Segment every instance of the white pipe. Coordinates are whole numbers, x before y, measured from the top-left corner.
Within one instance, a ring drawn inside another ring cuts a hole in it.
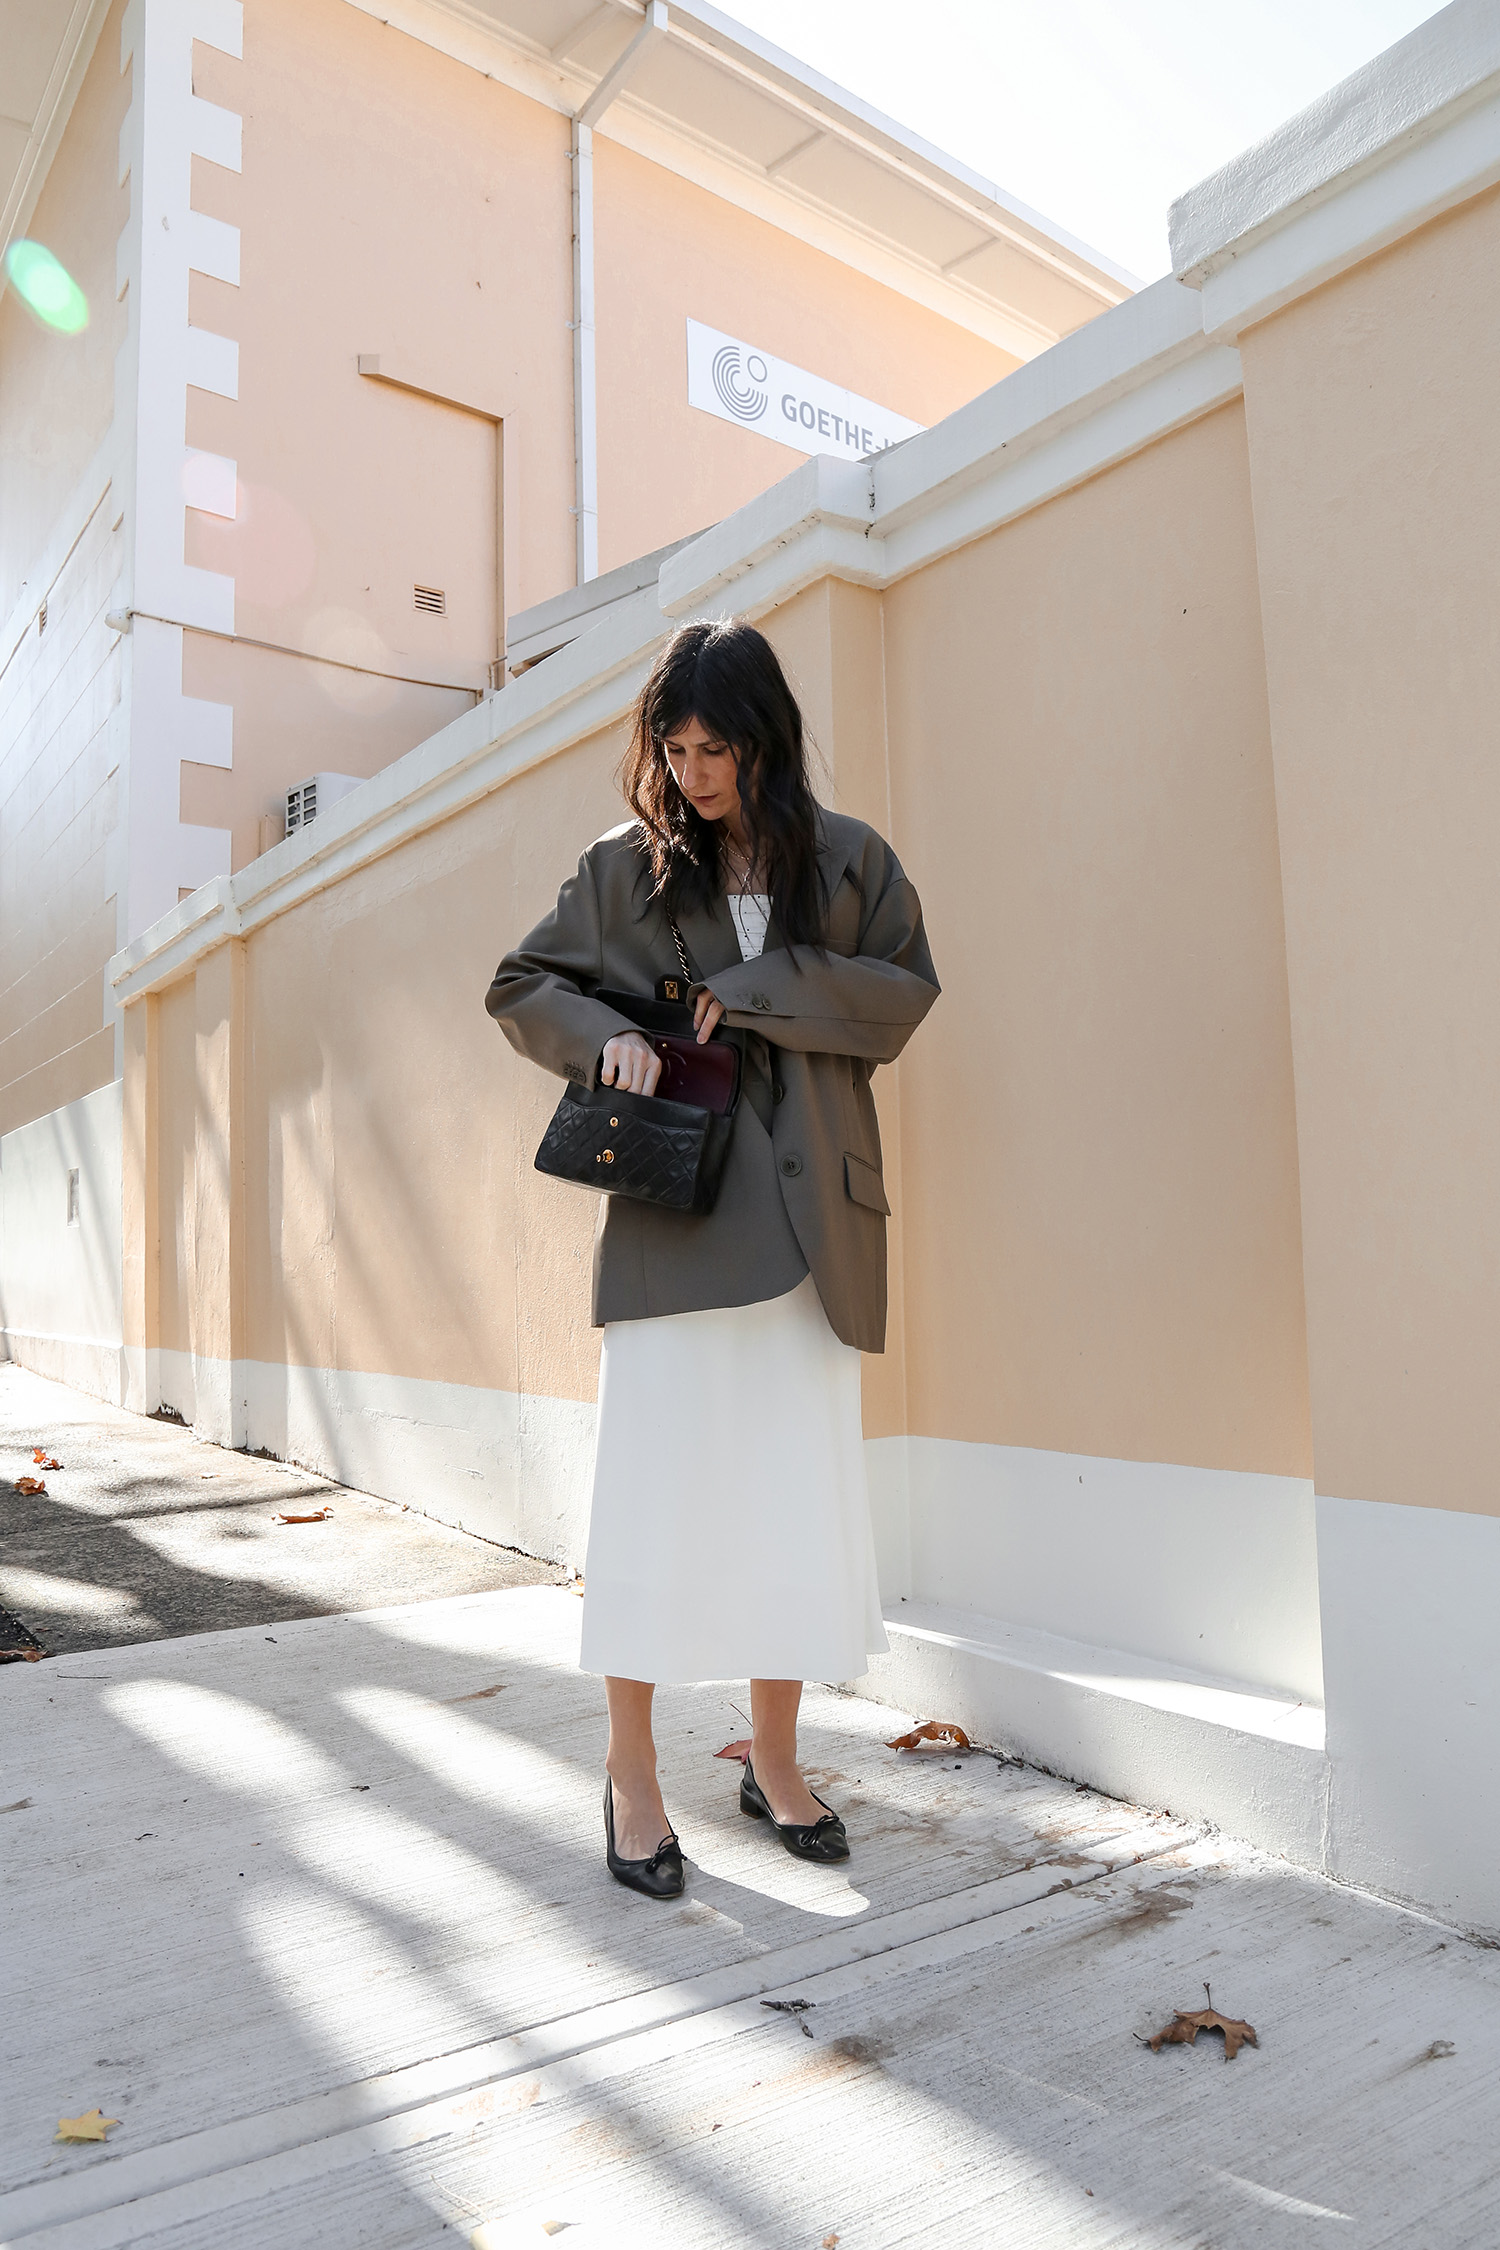
[[[634,71],[646,46],[670,27],[667,0],[648,0],[644,23],[571,120],[570,153],[572,181],[573,336],[576,580],[582,586],[598,574],[597,495],[597,420],[594,269],[593,128]]]
[[[575,457],[576,580],[580,586],[598,575],[597,510],[597,416],[594,309],[594,256],[592,128],[574,117],[571,132],[573,290],[573,354]]]

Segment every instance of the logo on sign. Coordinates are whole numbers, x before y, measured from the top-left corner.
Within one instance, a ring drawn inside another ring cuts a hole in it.
[[[922,425],[822,376],[780,358],[768,350],[688,318],[686,324],[688,399],[690,406],[801,452],[838,454],[863,460],[920,432]]]
[[[739,420],[750,424],[756,421],[766,412],[769,394],[762,386],[768,373],[765,359],[753,351],[744,356],[743,367],[740,346],[726,343],[715,353],[712,362],[712,378],[715,390],[723,405]]]

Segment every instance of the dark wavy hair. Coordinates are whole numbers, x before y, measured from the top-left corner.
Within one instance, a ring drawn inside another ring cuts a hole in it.
[[[776,919],[785,942],[820,946],[825,938],[828,901],[817,854],[817,807],[807,779],[803,718],[773,648],[755,627],[739,619],[687,623],[664,646],[637,703],[631,740],[619,778],[627,801],[642,825],[650,855],[654,894],[673,912],[710,904],[723,882],[719,824],[705,821],[679,787],[666,761],[663,741],[692,720],[738,753],[737,784],[745,831],[765,877]]]

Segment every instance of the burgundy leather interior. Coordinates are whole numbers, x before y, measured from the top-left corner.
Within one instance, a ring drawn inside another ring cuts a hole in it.
[[[726,1114],[735,1100],[739,1058],[730,1046],[713,1043],[702,1045],[693,1040],[666,1035],[651,1035],[650,1043],[664,1065],[656,1090],[656,1096]]]

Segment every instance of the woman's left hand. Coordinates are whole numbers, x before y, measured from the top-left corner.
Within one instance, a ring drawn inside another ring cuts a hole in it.
[[[694,1006],[694,1023],[698,1044],[707,1043],[716,1027],[726,1014],[723,1004],[715,998],[711,992],[705,990],[698,993]]]

